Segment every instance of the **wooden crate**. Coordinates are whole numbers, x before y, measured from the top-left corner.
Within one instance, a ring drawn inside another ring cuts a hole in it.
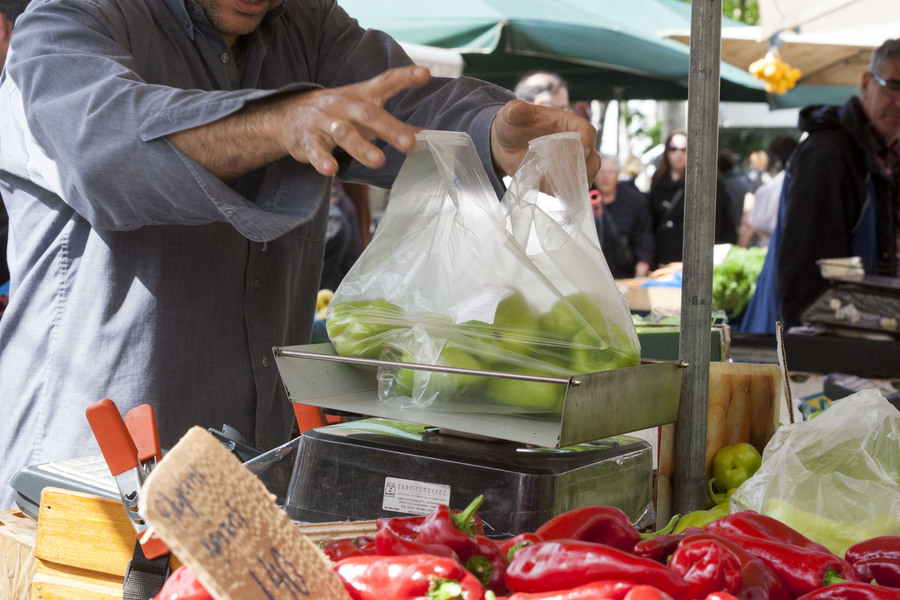
[[[28,600],[32,578],[36,565],[35,552],[36,522],[16,509],[0,511],[0,597],[4,600]]]

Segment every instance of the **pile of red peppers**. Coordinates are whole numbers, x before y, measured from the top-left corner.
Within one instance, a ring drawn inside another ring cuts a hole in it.
[[[475,514],[483,500],[480,496],[461,512],[441,505],[427,515],[377,519],[377,533],[372,537],[343,538],[323,544],[320,549],[333,561],[333,568],[354,600],[847,600],[900,600],[900,536],[884,536],[858,543],[840,557],[773,518],[749,510],[727,515],[702,528],[692,526],[675,535],[674,522],[659,532],[641,534],[622,510],[611,506],[588,506],[558,515],[534,531],[499,540],[486,537],[482,521]],[[161,595],[156,600],[174,600],[181,597]]]

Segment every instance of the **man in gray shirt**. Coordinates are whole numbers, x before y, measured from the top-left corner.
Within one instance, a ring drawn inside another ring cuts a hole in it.
[[[123,412],[145,401],[155,406],[163,445],[170,448],[190,426],[235,426],[257,449],[266,450],[289,440],[293,417],[272,357],[272,346],[306,343],[310,337],[323,253],[331,176],[389,187],[419,128],[460,130],[469,133],[499,192],[501,175],[514,172],[532,138],[562,130],[581,133],[590,178],[599,166],[592,126],[573,114],[514,100],[508,91],[470,79],[432,78],[382,32],[364,30],[332,0],[47,0],[32,4],[18,23],[0,92],[1,135],[0,186],[11,220],[11,302],[0,324],[0,508],[13,503],[7,481],[22,466],[98,452],[83,412],[90,403],[109,396]]]

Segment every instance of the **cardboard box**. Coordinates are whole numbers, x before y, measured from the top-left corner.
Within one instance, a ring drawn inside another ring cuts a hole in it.
[[[651,278],[635,278],[618,280],[616,282],[630,310],[637,313],[646,313],[656,309],[668,309],[680,311],[681,305],[682,287],[657,286],[641,287],[644,283],[648,282]]]

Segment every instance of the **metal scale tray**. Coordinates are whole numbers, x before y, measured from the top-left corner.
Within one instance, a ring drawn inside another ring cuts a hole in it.
[[[677,415],[685,363],[678,361],[648,363],[637,366],[559,378],[522,375],[492,371],[481,371],[338,356],[330,343],[274,348],[275,360],[290,401],[353,414],[393,419],[474,435],[548,448],[559,448],[602,439],[674,422]],[[483,376],[555,383],[566,386],[561,418],[542,418],[526,415],[440,411],[426,408],[400,408],[377,400],[377,382],[374,368],[381,365]]]

